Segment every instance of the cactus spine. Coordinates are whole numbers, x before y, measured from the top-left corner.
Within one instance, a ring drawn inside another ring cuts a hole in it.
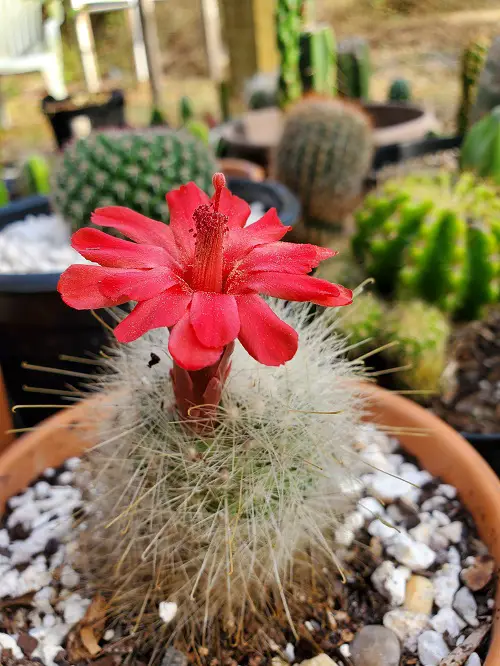
[[[295,106],[286,119],[283,135],[276,151],[275,162],[276,177],[298,195],[301,200],[306,224],[314,227],[330,229],[342,222],[345,216],[352,211],[359,201],[364,181],[371,164],[373,148],[372,128],[369,117],[359,108],[347,102],[336,99],[326,100],[308,99]]]
[[[488,49],[489,40],[485,39],[477,39],[470,42],[464,50],[462,55],[461,72],[461,100],[458,112],[457,121],[457,133],[461,135],[465,134],[470,124],[471,110],[476,98],[480,74],[484,66]]]
[[[376,280],[377,287],[383,294],[427,300],[460,319],[470,319],[479,316],[482,306],[499,299],[500,264],[498,258],[500,235],[500,203],[496,188],[479,182],[470,174],[463,174],[458,179],[447,171],[435,175],[410,176],[405,179],[387,182],[380,192],[367,198],[364,207],[357,216],[358,229],[353,239],[353,251],[359,260],[364,262],[367,273]]]
[[[277,44],[280,57],[280,67],[278,89],[279,104],[283,108],[299,99],[302,91],[299,71],[300,51],[300,34],[301,30],[303,5],[302,0],[278,0],[277,4],[276,21]]]
[[[338,87],[339,91],[343,96],[356,99],[369,99],[370,69],[370,56],[368,42],[362,38],[355,37],[344,40],[339,43],[337,59],[338,69]]]

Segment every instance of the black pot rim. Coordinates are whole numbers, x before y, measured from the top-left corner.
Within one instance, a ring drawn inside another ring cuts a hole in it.
[[[500,443],[500,432],[496,433],[487,434],[475,433],[468,433],[463,431],[459,433],[470,443],[474,445],[475,444],[489,444]]]

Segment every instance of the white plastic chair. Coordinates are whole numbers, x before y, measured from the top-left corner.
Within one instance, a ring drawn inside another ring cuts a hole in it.
[[[59,100],[68,97],[64,79],[60,27],[64,17],[59,5],[60,11],[53,11],[51,17],[44,20],[42,14],[42,0],[0,0],[0,75],[11,75],[35,72],[39,72],[43,75],[48,94]],[[0,94],[0,125],[2,116],[1,99]],[[53,2],[53,9],[57,9],[57,4]]]

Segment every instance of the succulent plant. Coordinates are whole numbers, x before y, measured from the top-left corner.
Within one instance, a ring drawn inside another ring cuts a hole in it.
[[[372,292],[363,292],[357,295],[353,304],[348,310],[340,312],[336,320],[336,325],[339,331],[345,334],[350,345],[356,345],[356,349],[353,354],[354,357],[361,355],[369,349],[374,349],[383,344],[387,312],[387,305],[382,299]]]
[[[462,55],[461,68],[461,98],[457,118],[457,131],[459,135],[465,134],[471,122],[471,111],[476,98],[480,74],[484,66],[488,50],[489,40],[482,38],[477,38],[470,41],[464,50]]]
[[[479,75],[479,80],[477,84],[477,93],[472,108],[470,122],[472,123],[476,122],[498,105],[500,105],[500,35],[493,39],[488,49],[482,70]],[[489,43],[485,41],[485,46]]]
[[[275,176],[300,197],[306,224],[327,229],[340,224],[359,202],[365,178],[370,168],[373,150],[373,139],[371,121],[361,109],[347,101],[336,99],[317,99],[311,98],[298,103],[287,115],[283,134],[275,153]]]
[[[179,117],[182,125],[184,125],[194,118],[194,110],[192,102],[190,98],[186,96],[182,96],[179,102]]]
[[[7,205],[9,203],[10,197],[8,189],[3,179],[0,179],[0,207]]]
[[[191,180],[208,193],[211,189],[211,179],[216,167],[215,158],[207,147],[188,133],[166,129],[142,130],[122,130],[100,132],[78,140],[67,146],[54,173],[52,191],[54,207],[75,230],[90,224],[91,213],[97,208],[112,205],[126,206],[149,217],[167,222],[169,218],[165,197],[165,192]]]
[[[340,94],[347,97],[357,99],[368,99],[371,72],[369,47],[366,40],[359,37],[353,37],[341,41],[338,46],[337,65],[338,87]]]
[[[498,257],[500,237],[500,202],[497,189],[491,185],[479,181],[471,174],[456,175],[446,171],[433,174],[415,175],[389,181],[377,192],[367,198],[363,207],[357,214],[357,231],[352,240],[353,254],[364,264],[367,274],[374,278],[381,293],[386,295],[421,299],[434,304],[459,319],[471,319],[478,316],[483,306],[498,300],[500,268]]]
[[[479,176],[492,179],[500,185],[500,106],[498,106],[471,127],[465,136],[460,155],[460,162],[462,170],[471,170]]]
[[[37,155],[32,155],[23,163],[21,177],[23,184],[22,188],[25,194],[31,194],[48,195],[50,192],[50,168],[48,162],[44,157]]]
[[[312,92],[322,95],[330,96],[334,95],[336,87],[336,61],[335,38],[333,32],[329,26],[314,26],[301,32],[299,44],[300,54],[299,64],[302,92],[306,94]]]
[[[434,392],[439,390],[441,377],[446,365],[448,340],[451,332],[451,328],[447,316],[437,308],[421,301],[397,302],[394,307],[389,307],[384,322],[384,333],[386,342],[398,342],[395,346],[386,348],[383,353],[388,362],[394,366],[403,369],[398,372],[396,381],[402,381],[410,389]]]
[[[283,108],[296,101],[301,97],[302,91],[299,68],[300,54],[300,35],[302,27],[302,11],[303,7],[302,0],[278,0],[276,12],[276,27],[277,43],[280,60],[280,65],[278,87],[278,97],[279,105]]]
[[[389,88],[388,95],[388,99],[391,101],[402,102],[406,102],[411,100],[412,96],[410,83],[405,79],[395,79],[391,84]]]

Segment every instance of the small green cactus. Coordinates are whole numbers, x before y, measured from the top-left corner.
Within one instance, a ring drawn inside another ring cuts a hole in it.
[[[300,36],[302,25],[302,17],[303,5],[302,0],[277,0],[276,23],[277,44],[280,58],[280,66],[278,88],[279,105],[283,108],[301,98],[302,90],[299,70],[300,52]]]
[[[402,381],[409,389],[438,392],[440,384],[440,379],[446,364],[446,352],[451,329],[448,319],[439,309],[421,301],[399,302],[392,308],[388,308],[388,314],[384,321],[385,340],[399,343],[384,350],[383,354],[390,365],[403,368],[397,375],[397,382]]]
[[[370,349],[375,349],[383,344],[385,325],[387,314],[387,304],[372,292],[363,292],[355,297],[353,304],[345,311],[341,312],[337,315],[337,327],[339,331],[346,335],[349,345],[362,345],[353,352],[354,357],[361,355]]]
[[[301,201],[306,224],[327,229],[339,225],[358,203],[362,193],[364,180],[371,166],[373,147],[373,136],[370,118],[359,108],[346,101],[335,99],[327,100],[311,98],[295,105],[286,118],[284,131],[275,156],[275,177],[298,195]]]
[[[9,203],[10,197],[9,192],[5,183],[3,179],[0,179],[0,207],[7,205]]]
[[[210,149],[186,132],[167,129],[147,129],[143,130],[119,130],[96,133],[72,143],[67,146],[54,173],[52,190],[54,207],[70,224],[74,230],[89,225],[92,211],[99,207],[116,205],[128,207],[149,217],[168,222],[168,209],[165,199],[165,193],[192,180],[202,189],[209,192],[213,173],[217,171],[216,161]]]
[[[51,189],[50,184],[50,168],[47,160],[43,157],[37,155],[33,155],[26,160],[22,168],[21,178],[23,182],[22,188],[25,194],[31,194],[48,195]]]
[[[149,125],[152,127],[162,126],[166,126],[167,124],[166,120],[162,111],[158,108],[154,107],[152,110]]]
[[[353,37],[339,42],[337,59],[338,87],[340,94],[346,97],[365,100],[369,99],[369,89],[371,72],[370,63],[370,56],[369,45],[365,39],[357,37]]]
[[[462,55],[461,70],[461,99],[457,117],[457,133],[463,136],[469,127],[471,120],[471,110],[476,98],[480,74],[484,66],[487,54],[489,44],[489,40],[482,38],[478,38],[469,42]]]
[[[336,84],[336,61],[335,38],[333,32],[329,26],[314,26],[300,33],[300,56],[299,67],[303,93],[313,92],[320,95],[331,96],[335,94]]]
[[[465,136],[461,151],[460,158],[461,168],[464,170],[470,170],[476,173],[479,177],[490,178],[500,185],[500,105],[489,114],[485,116],[474,125],[470,129]]]
[[[471,319],[478,316],[483,306],[499,299],[500,262],[498,258],[500,238],[500,201],[497,188],[477,180],[472,174],[456,175],[443,171],[436,174],[415,175],[387,182],[379,191],[366,199],[364,206],[357,215],[357,231],[352,240],[353,252],[358,260],[364,263],[367,274],[374,278],[379,291],[387,295],[422,299],[435,305],[459,319]]]
[[[389,88],[388,94],[388,98],[390,101],[401,102],[407,102],[411,100],[412,96],[410,83],[405,79],[395,79],[391,84]]]
[[[182,125],[186,125],[188,122],[194,118],[194,109],[191,101],[189,97],[183,96],[179,102],[179,117]]]

